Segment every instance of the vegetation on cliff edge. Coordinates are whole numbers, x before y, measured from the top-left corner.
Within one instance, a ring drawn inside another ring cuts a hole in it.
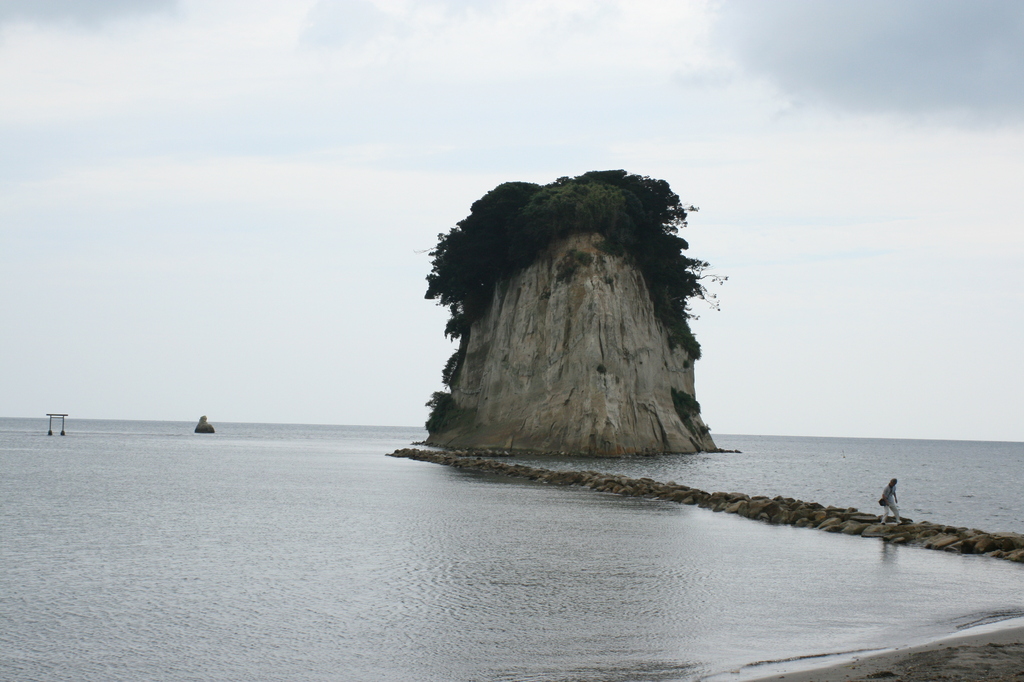
[[[684,391],[672,388],[671,391],[674,407],[681,420],[691,433],[706,435],[709,430],[706,426],[699,428],[693,423],[693,418],[699,415],[701,410],[700,406],[695,397]]]

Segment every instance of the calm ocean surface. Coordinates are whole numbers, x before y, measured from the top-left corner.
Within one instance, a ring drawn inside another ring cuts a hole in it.
[[[682,505],[533,483],[383,456],[425,436],[422,429],[217,423],[217,435],[194,435],[194,423],[68,420],[68,436],[46,437],[46,419],[0,419],[0,680],[103,680],[574,681],[694,680],[758,661],[913,643],[977,623],[1024,615],[1024,564],[887,545],[878,541],[765,524]],[[583,468],[670,480],[705,489],[788,496],[872,511],[884,482],[895,475],[904,516],[990,530],[1024,531],[1024,443],[715,436],[718,445],[744,452],[607,460],[521,459],[548,468]]]

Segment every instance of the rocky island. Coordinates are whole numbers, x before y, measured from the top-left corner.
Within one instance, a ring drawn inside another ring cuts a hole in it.
[[[694,364],[702,352],[688,325],[690,299],[713,299],[704,286],[707,263],[682,255],[689,245],[676,232],[686,224],[687,209],[665,181],[619,171],[595,171],[545,185],[515,182],[501,184],[472,205],[470,215],[438,240],[426,296],[449,308],[451,314],[445,333],[460,344],[444,369],[443,380],[450,391],[436,392],[429,401],[428,444],[450,447],[565,452],[607,456],[661,452],[691,452],[716,449],[695,397]]]

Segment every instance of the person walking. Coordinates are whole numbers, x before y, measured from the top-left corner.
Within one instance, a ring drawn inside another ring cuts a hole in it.
[[[898,480],[894,477],[883,490],[880,502],[885,508],[885,512],[882,521],[883,524],[887,523],[890,512],[891,511],[895,518],[895,522],[897,525],[901,523],[901,519],[897,505],[898,501],[896,496],[895,489]]]

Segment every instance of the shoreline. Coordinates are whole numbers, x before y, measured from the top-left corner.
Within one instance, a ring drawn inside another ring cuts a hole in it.
[[[755,663],[733,671],[720,673],[704,678],[702,682],[724,682],[728,680],[747,682],[866,682],[870,680],[889,679],[900,682],[926,682],[939,679],[951,682],[1014,682],[1024,679],[1024,616],[972,628],[925,643],[882,650],[833,654],[786,661]],[[821,658],[820,665],[808,664],[813,658]]]

